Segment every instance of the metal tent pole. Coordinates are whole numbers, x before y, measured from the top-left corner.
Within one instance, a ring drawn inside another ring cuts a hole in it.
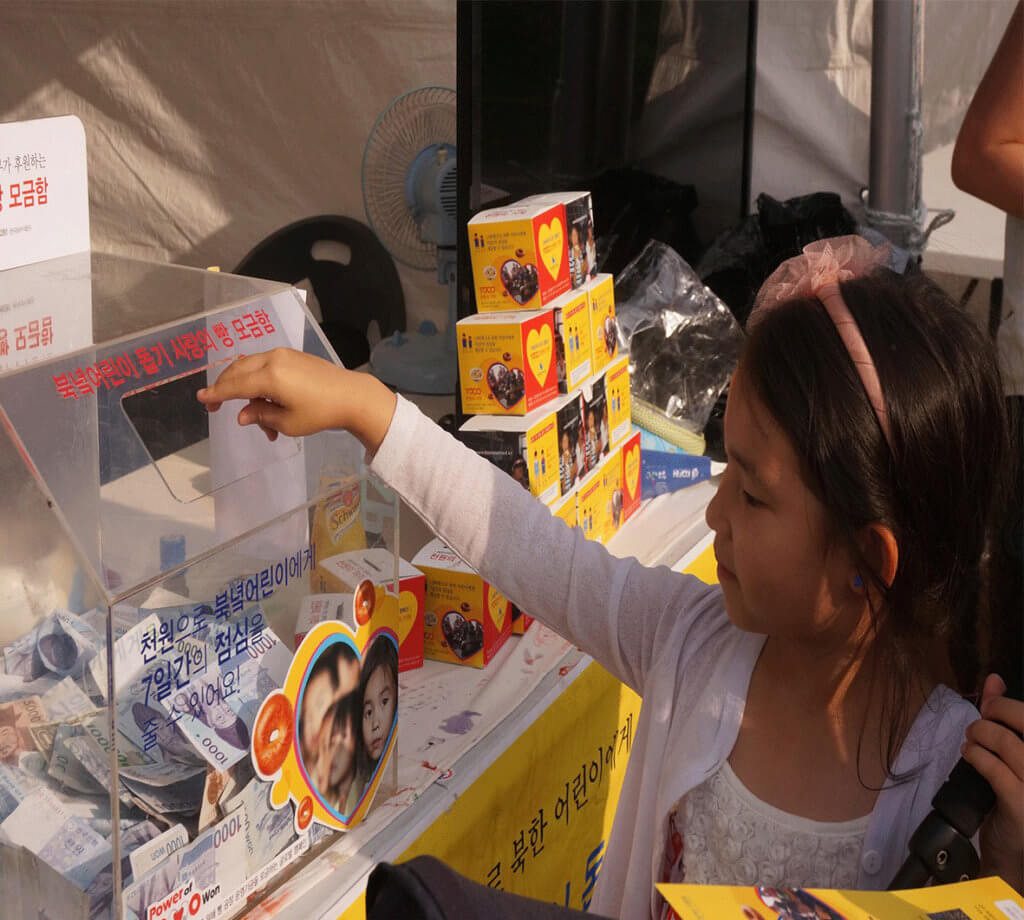
[[[923,10],[921,0],[875,0],[873,6],[872,69],[869,182],[866,213],[867,219],[895,243],[917,255],[923,246],[921,187],[922,128],[920,83],[923,63]]]

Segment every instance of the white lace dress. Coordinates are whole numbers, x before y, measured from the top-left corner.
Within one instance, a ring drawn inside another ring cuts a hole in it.
[[[786,813],[758,799],[744,786],[726,760],[720,769],[686,795],[668,817],[664,878],[665,882],[800,887],[856,888],[861,851],[870,816],[839,822],[815,821]],[[675,917],[666,903],[663,918]]]

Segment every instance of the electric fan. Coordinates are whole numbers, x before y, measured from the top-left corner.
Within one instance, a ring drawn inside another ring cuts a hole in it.
[[[423,270],[436,266],[438,282],[449,286],[447,329],[440,330],[427,320],[414,332],[397,332],[381,341],[371,352],[370,363],[373,374],[393,387],[417,393],[452,394],[456,386],[455,324],[456,320],[456,93],[449,88],[424,86],[396,98],[378,118],[367,140],[362,166],[362,189],[369,224],[396,261]]]

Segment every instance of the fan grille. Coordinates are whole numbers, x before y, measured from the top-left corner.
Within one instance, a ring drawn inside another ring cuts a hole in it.
[[[436,266],[435,244],[422,241],[405,196],[406,175],[417,155],[425,148],[435,144],[456,144],[456,95],[453,89],[441,87],[424,87],[399,96],[378,118],[369,136],[363,158],[362,179],[365,210],[371,227],[396,259],[415,268],[428,269]],[[446,214],[454,216],[456,212],[456,178],[454,173],[445,178],[442,188],[442,204]]]

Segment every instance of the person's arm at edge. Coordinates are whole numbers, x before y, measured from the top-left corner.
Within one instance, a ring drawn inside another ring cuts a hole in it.
[[[1005,696],[1006,685],[997,675],[989,675],[985,682],[980,708],[981,717],[967,728],[961,754],[991,785],[996,795],[996,807],[981,826],[981,875],[998,875],[1018,891],[1024,893],[1024,737],[1024,703]]]
[[[1016,7],[994,56],[971,102],[957,137],[952,160],[952,178],[957,187],[1019,218],[1024,218],[1024,0]]]

